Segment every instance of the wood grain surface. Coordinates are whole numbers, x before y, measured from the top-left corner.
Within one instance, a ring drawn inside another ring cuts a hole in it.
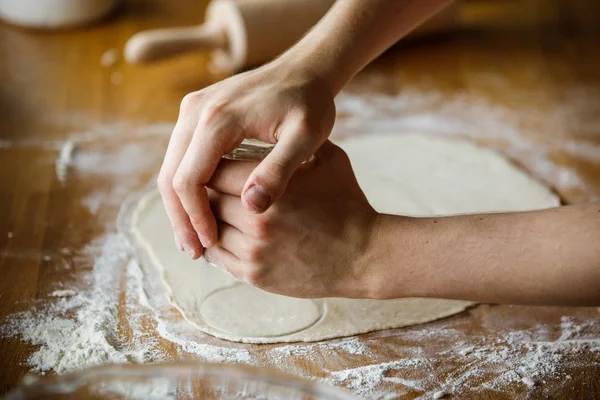
[[[158,169],[169,135],[139,135],[140,126],[166,130],[175,121],[182,96],[224,78],[207,72],[207,57],[198,53],[144,67],[126,65],[121,58],[111,67],[100,66],[101,55],[110,48],[121,49],[129,36],[144,28],[200,23],[205,1],[127,1],[113,16],[97,24],[82,29],[49,32],[28,30],[0,24],[0,316],[3,325],[16,313],[45,303],[54,289],[88,284],[78,277],[92,268],[93,260],[82,261],[80,256],[85,246],[114,227],[120,204],[108,202],[94,203],[93,193],[112,191],[121,179],[120,191],[135,193],[150,183]],[[461,28],[450,34],[400,43],[357,76],[349,89],[358,96],[374,94],[397,95],[411,88],[425,88],[447,97],[468,96],[479,99],[490,108],[497,106],[516,117],[523,133],[541,144],[553,142],[548,161],[558,168],[550,169],[527,151],[516,151],[501,139],[483,135],[477,141],[505,151],[518,163],[554,188],[567,204],[600,199],[600,7],[595,1],[466,1],[461,12]],[[430,329],[451,329],[474,343],[502,341],[511,331],[544,327],[551,338],[558,339],[563,318],[583,323],[591,322],[597,339],[600,335],[598,308],[554,308],[481,305],[454,317],[428,325]],[[494,389],[462,392],[452,398],[567,398],[592,399],[600,397],[600,354],[585,351],[567,356],[560,374],[551,375],[531,388],[513,384],[500,392]],[[85,133],[109,130],[114,134],[81,140],[83,148],[108,150],[140,145],[147,162],[143,168],[111,174],[85,174],[75,170],[66,184],[58,180],[54,166],[63,142],[75,133],[85,139]],[[440,354],[456,344],[444,337],[411,335],[426,328],[419,327],[361,335],[358,340],[367,344],[372,356],[384,362],[403,357],[418,346],[424,357]],[[15,386],[28,371],[25,361],[35,348],[15,338],[0,339],[0,395]],[[340,355],[306,359],[299,355],[289,359],[308,374],[323,376],[324,368],[335,369],[351,368],[358,360]],[[442,382],[464,367],[460,361],[439,358],[424,371],[417,368],[405,372],[409,375],[427,374]],[[431,388],[418,388],[389,383],[389,398],[415,398],[426,395]],[[149,334],[156,337],[164,351],[178,358],[177,346],[153,333],[149,322]],[[247,347],[259,360],[271,346],[225,344],[236,348]],[[120,310],[123,330],[127,325],[127,310]],[[208,343],[222,343],[214,338],[205,338]],[[435,101],[428,111],[436,114]]]

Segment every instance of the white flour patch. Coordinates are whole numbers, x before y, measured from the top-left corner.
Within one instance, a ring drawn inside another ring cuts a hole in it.
[[[121,205],[131,193],[132,189],[132,184],[128,184],[128,181],[125,179],[118,185],[113,186],[104,191],[100,190],[92,190],[81,198],[80,203],[93,215],[97,215],[104,209],[113,210]],[[107,226],[114,226],[114,221],[106,221]]]
[[[106,50],[102,55],[100,59],[100,65],[105,68],[108,68],[113,66],[118,62],[119,58],[119,52],[117,49],[113,48],[113,49]]]
[[[353,368],[337,371],[332,371],[329,378],[323,379],[321,381],[328,384],[338,385],[342,385],[346,387],[362,397],[369,398],[378,395],[377,388],[387,379],[392,379],[391,383],[396,378],[385,378],[390,371],[414,368],[420,368],[426,365],[426,361],[421,359],[406,359],[396,361],[380,363],[361,367]],[[416,383],[403,381],[401,382],[407,384],[413,388],[421,390],[423,388]]]
[[[279,364],[283,363],[292,356],[301,357],[309,360],[317,355],[322,351],[325,351],[330,353],[339,352],[353,356],[360,355],[366,355],[368,351],[364,344],[360,342],[357,338],[349,338],[338,341],[331,341],[299,345],[288,345],[276,348],[275,348],[269,352],[269,356],[274,360],[274,362]]]
[[[68,139],[62,146],[55,166],[57,179],[62,183],[65,184],[69,177],[70,168],[73,162],[73,155],[76,149],[76,146],[74,142]]]
[[[131,342],[126,342],[124,337],[119,335],[118,322],[119,271],[126,260],[129,246],[122,235],[112,234],[103,239],[101,243],[92,243],[87,250],[89,256],[97,256],[93,270],[88,278],[90,282],[90,290],[65,297],[41,310],[37,309],[14,316],[4,333],[10,336],[20,335],[24,341],[40,347],[32,354],[27,361],[34,372],[54,371],[60,373],[85,367],[109,363],[143,362],[149,353],[158,356],[147,344],[141,343],[134,338]],[[99,255],[96,250],[99,245],[102,249]]]
[[[150,155],[138,144],[128,144],[115,151],[99,150],[96,151],[92,150],[85,151],[84,149],[77,154],[73,161],[73,167],[83,173],[89,174],[112,175],[125,176],[134,174],[137,172],[147,170],[155,161],[158,155]]]
[[[597,318],[590,322],[576,323],[571,317],[562,317],[559,338],[552,339],[546,326],[540,326],[531,330],[509,332],[506,338],[498,337],[468,337],[463,333],[450,330],[442,341],[443,350],[435,354],[424,355],[421,348],[415,348],[406,352],[397,361],[369,364],[343,370],[332,371],[328,377],[320,380],[326,383],[348,387],[361,396],[371,399],[386,399],[387,390],[394,385],[396,396],[412,393],[430,394],[441,389],[447,393],[478,392],[482,391],[503,392],[508,388],[524,384],[528,389],[545,384],[545,379],[552,378],[568,379],[562,371],[567,367],[584,366],[577,361],[581,355],[592,354],[594,358],[600,357],[600,322]],[[433,367],[442,363],[460,366],[439,378],[430,373]],[[409,340],[430,336],[426,326],[403,334]]]
[[[61,298],[67,297],[71,297],[76,295],[78,293],[74,290],[70,289],[64,289],[62,290],[56,290],[51,293],[51,296],[54,297],[63,297]]]
[[[79,263],[94,258],[93,270],[84,278],[90,289],[76,292],[69,289],[57,290],[51,294],[59,300],[44,307],[38,307],[26,312],[13,315],[0,329],[0,335],[7,337],[19,337],[24,341],[40,347],[26,360],[32,372],[42,373],[49,371],[61,373],[92,366],[110,363],[144,363],[169,360],[169,356],[161,350],[153,330],[149,331],[144,319],[155,314],[144,305],[145,293],[142,284],[142,273],[136,260],[131,260],[131,246],[123,234],[110,234],[91,243],[78,258]],[[211,362],[228,362],[251,363],[251,355],[246,349],[234,349],[198,343],[186,343],[168,333],[165,327],[171,323],[157,320],[156,332],[180,345],[183,351],[197,354],[199,359]],[[119,295],[121,289],[126,293],[125,307],[127,318],[126,322],[122,324]],[[124,275],[124,283],[120,282]]]

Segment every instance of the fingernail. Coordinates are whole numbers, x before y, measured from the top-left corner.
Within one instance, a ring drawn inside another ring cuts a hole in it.
[[[180,240],[179,239],[178,235],[175,232],[174,237],[175,243],[177,248],[181,251],[184,251],[184,248]]]
[[[208,237],[203,235],[199,235],[199,240],[200,240],[203,247],[207,248],[211,247],[214,243]]]
[[[197,258],[196,255],[196,251],[191,247],[190,247],[184,243],[183,246],[184,251],[185,251],[192,260],[194,260]]]
[[[245,198],[247,203],[253,208],[257,211],[264,211],[270,206],[271,200],[271,196],[259,185],[253,185],[246,191]]]

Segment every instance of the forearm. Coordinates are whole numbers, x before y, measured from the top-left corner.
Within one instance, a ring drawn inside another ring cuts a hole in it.
[[[300,69],[299,73],[306,74],[327,84],[335,96],[349,80],[367,64],[397,41],[452,1],[453,0],[342,0],[336,2],[319,23],[298,43],[285,53],[276,61],[294,69]]]
[[[408,296],[459,299],[495,303],[562,305],[600,305],[600,203],[590,203],[547,210],[521,213],[483,214],[438,218],[408,218],[383,215],[376,246],[378,271],[373,271],[375,293],[379,293],[378,297],[391,298]]]

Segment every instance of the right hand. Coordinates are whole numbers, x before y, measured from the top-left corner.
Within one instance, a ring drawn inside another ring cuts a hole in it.
[[[313,154],[329,136],[335,119],[334,95],[327,85],[301,74],[293,74],[294,67],[277,61],[257,69],[235,76],[196,92],[186,95],[181,104],[179,117],[173,132],[158,179],[158,187],[173,227],[177,246],[193,259],[200,257],[204,250],[217,242],[217,227],[215,217],[211,211],[205,186],[210,180],[222,156],[237,147],[245,137],[276,144],[273,150],[252,172],[245,183],[241,197],[245,207],[252,212],[261,213],[267,210],[283,193],[291,177],[298,167]]]
[[[223,160],[208,185],[211,204],[219,223],[219,243],[205,251],[205,258],[214,264],[223,266],[239,279],[271,292],[294,297],[310,298],[335,297],[367,298],[376,296],[378,291],[374,284],[383,280],[388,269],[383,268],[379,236],[380,216],[371,206],[358,184],[348,157],[342,149],[328,141],[319,148],[313,161],[298,169],[282,197],[265,213],[258,215],[245,210],[240,199],[244,183],[255,167],[257,163]]]

